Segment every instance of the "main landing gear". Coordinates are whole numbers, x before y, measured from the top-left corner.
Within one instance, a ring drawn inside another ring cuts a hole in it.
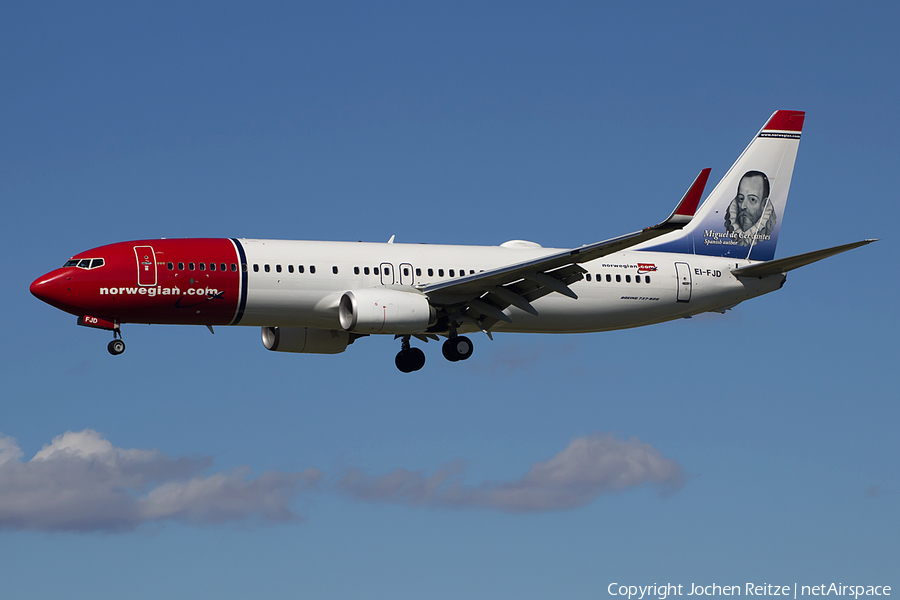
[[[424,352],[420,349],[410,346],[410,336],[405,334],[402,338],[402,349],[395,357],[395,364],[401,372],[408,373],[420,370],[424,366],[426,359]],[[448,361],[455,362],[468,359],[473,354],[473,345],[470,339],[464,336],[453,336],[445,341],[442,347],[442,353]]]
[[[403,337],[401,351],[396,355],[395,364],[400,371],[404,373],[408,373],[419,370],[424,366],[426,359],[424,352],[418,348],[410,347],[410,336],[407,335]]]
[[[453,336],[446,340],[442,346],[442,354],[448,361],[455,362],[468,359],[472,355],[474,347],[470,339],[464,336]]]

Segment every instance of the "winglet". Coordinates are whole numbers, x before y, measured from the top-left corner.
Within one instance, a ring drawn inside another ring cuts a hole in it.
[[[705,168],[700,172],[695,180],[682,199],[672,216],[677,216],[690,220],[693,216],[698,206],[712,168]]]
[[[692,220],[698,206],[712,168],[704,168],[698,175],[674,210],[667,219],[658,225],[649,229],[675,226],[679,228]]]

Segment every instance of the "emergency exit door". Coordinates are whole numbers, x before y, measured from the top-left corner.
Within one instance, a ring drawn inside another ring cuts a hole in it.
[[[395,281],[394,279],[393,266],[391,263],[380,263],[380,276],[382,285],[393,285]]]

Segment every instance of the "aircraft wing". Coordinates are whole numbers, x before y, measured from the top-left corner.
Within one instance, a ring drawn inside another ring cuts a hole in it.
[[[703,169],[670,216],[661,223],[643,230],[581,247],[451,280],[425,286],[421,288],[433,305],[446,308],[457,308],[456,316],[472,318],[485,332],[498,321],[511,321],[502,310],[512,305],[537,316],[531,302],[554,291],[573,298],[578,296],[567,286],[582,279],[585,271],[579,264],[620,251],[681,228],[690,222],[699,203],[711,169]]]
[[[802,254],[784,258],[751,265],[731,270],[732,274],[739,277],[763,277],[776,274],[782,274],[792,270],[858,247],[863,246],[878,240],[874,239],[868,239],[852,243]]]

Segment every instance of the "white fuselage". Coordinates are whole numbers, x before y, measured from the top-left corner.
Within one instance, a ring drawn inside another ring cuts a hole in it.
[[[266,240],[241,240],[248,263],[247,305],[240,325],[340,329],[338,306],[341,296],[348,291],[383,286],[412,291],[429,284],[453,279],[560,252],[556,249],[536,247],[471,246]],[[554,292],[532,302],[539,315],[535,316],[511,306],[504,311],[513,322],[497,322],[494,331],[546,333],[568,333],[591,332],[636,327],[701,313],[729,308],[745,300],[780,288],[785,278],[782,274],[763,278],[735,278],[730,270],[753,262],[699,255],[628,250],[583,263],[585,278],[569,286],[579,296],[576,300]]]

